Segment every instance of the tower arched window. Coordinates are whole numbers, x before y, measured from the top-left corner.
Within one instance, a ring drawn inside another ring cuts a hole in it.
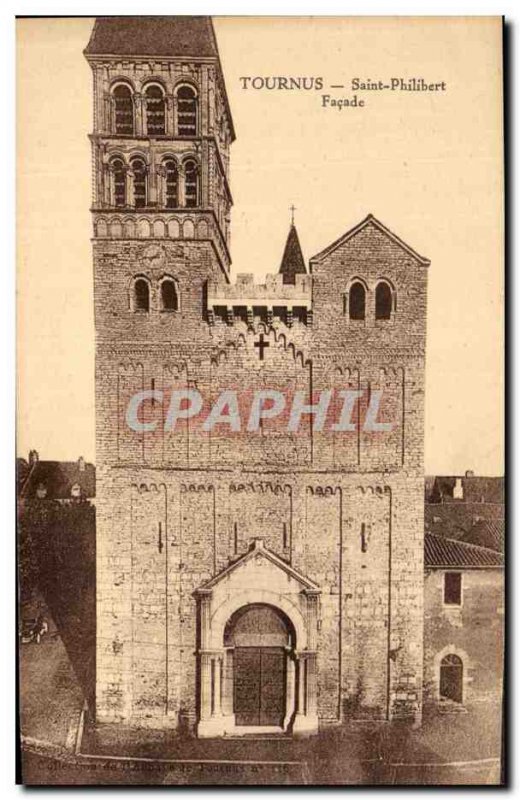
[[[165,178],[165,204],[167,208],[177,208],[179,204],[179,176],[177,164],[174,159],[169,159],[164,162]]]
[[[146,117],[147,134],[150,136],[159,135],[165,135],[166,130],[165,98],[162,88],[154,84],[147,87],[145,91]]]
[[[366,289],[360,281],[355,281],[350,288],[348,298],[348,306],[349,318],[352,320],[364,320],[366,311]]]
[[[160,306],[162,311],[177,311],[179,307],[179,302],[176,282],[171,278],[166,277],[161,281],[160,288]]]
[[[126,205],[126,166],[124,162],[121,158],[115,158],[110,162],[110,166],[113,176],[113,204],[118,207],[122,207]]]
[[[392,302],[393,300],[391,287],[384,281],[377,284],[375,295],[375,316],[376,320],[387,320],[391,319],[392,311]]]
[[[193,159],[189,159],[184,163],[185,183],[185,207],[192,208],[199,206],[199,170],[197,162]]]
[[[442,660],[440,665],[439,686],[439,694],[440,698],[450,700],[461,704],[463,700],[463,663],[460,657],[454,654],[448,654]]]
[[[114,105],[114,130],[116,134],[129,135],[133,135],[134,131],[134,110],[132,93],[129,87],[124,84],[119,84],[114,89],[112,93]]]
[[[149,312],[150,308],[150,289],[148,281],[143,277],[135,279],[133,287],[133,311]]]
[[[184,85],[179,88],[176,93],[177,109],[177,135],[182,136],[193,137],[197,135],[198,99],[197,94],[194,88],[190,86]]]
[[[133,205],[137,208],[142,208],[146,206],[147,202],[146,180],[147,170],[145,160],[139,157],[135,157],[131,160],[131,164],[133,175]]]

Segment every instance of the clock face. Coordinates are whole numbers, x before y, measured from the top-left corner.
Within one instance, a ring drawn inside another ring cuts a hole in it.
[[[158,245],[149,245],[143,250],[142,257],[146,265],[152,268],[155,267],[161,267],[164,263],[165,257],[164,250]]]

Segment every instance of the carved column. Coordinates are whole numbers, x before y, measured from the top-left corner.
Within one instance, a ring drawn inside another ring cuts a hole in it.
[[[185,173],[183,164],[179,164],[178,171],[178,204],[180,208],[185,208]]]
[[[143,105],[143,96],[139,93],[134,93],[134,123],[136,136],[145,135],[144,112]]]
[[[211,590],[199,590],[198,594],[200,605],[200,632],[201,650],[207,650],[210,646],[210,636],[211,632],[210,628],[211,616],[211,602],[212,594]]]
[[[214,708],[213,715],[216,717],[220,717],[222,713],[222,680],[223,674],[222,670],[223,664],[223,657],[218,655],[214,659],[214,685],[213,689],[214,693]]]
[[[317,717],[317,657],[315,652],[313,653],[308,653],[306,657],[306,687],[307,691],[306,704],[306,716],[311,719]]]
[[[232,648],[226,650],[224,658],[223,684],[222,689],[222,714],[229,717],[233,715],[233,666],[234,652]]]
[[[318,611],[318,599],[320,594],[318,590],[306,589],[304,592],[307,599],[307,649],[314,652],[317,648],[317,633]]]
[[[211,655],[207,653],[203,653],[200,657],[200,714],[201,722],[211,718]]]
[[[174,99],[173,95],[169,94],[166,97],[166,134],[172,137],[175,135],[174,108]]]
[[[155,149],[151,146],[149,154],[148,183],[147,205],[156,206],[157,204],[157,180],[155,158]]]
[[[296,677],[295,660],[291,652],[287,652],[286,659],[286,711],[283,726],[286,729],[292,718],[296,709]]]

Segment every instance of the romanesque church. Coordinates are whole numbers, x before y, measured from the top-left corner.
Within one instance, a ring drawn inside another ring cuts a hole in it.
[[[304,735],[349,719],[420,719],[422,710],[424,479],[423,456],[424,382],[428,262],[370,214],[305,263],[295,226],[291,225],[285,250],[263,285],[239,270],[231,280],[229,158],[235,133],[212,21],[202,17],[109,17],[97,19],[85,54],[93,73],[92,199],[96,356],[97,539],[97,721],[153,728],[189,727],[203,738],[260,731]],[[238,392],[244,405],[260,389],[306,399],[298,429],[276,424],[266,413],[259,430],[236,429],[222,421],[206,432],[188,414],[174,430],[168,429],[168,396],[190,388],[210,404],[224,392]],[[330,398],[327,414],[340,419],[346,395],[352,399],[347,425],[320,425],[311,409],[318,396]],[[386,398],[379,411],[392,422],[368,431],[364,419],[373,396]],[[128,425],[128,403],[136,396],[142,398],[138,431]]]

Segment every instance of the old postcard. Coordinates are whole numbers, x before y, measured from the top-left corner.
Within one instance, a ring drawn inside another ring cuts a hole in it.
[[[504,620],[503,337],[504,224],[502,18],[494,17],[281,17],[112,16],[95,18],[26,18],[17,20],[18,270],[18,449],[19,685],[22,780],[27,785],[391,785],[501,784],[504,780],[502,728]]]

